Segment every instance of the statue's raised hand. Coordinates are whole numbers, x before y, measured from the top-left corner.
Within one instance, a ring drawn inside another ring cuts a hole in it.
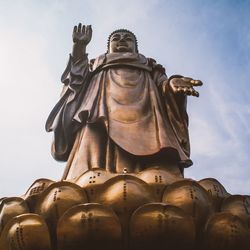
[[[77,61],[78,60],[84,58],[84,56],[86,52],[86,47],[87,45],[90,41],[92,37],[92,30],[91,25],[88,25],[86,26],[79,23],[78,26],[74,26],[73,31],[72,37],[73,41],[73,48],[72,52],[73,60]]]
[[[80,23],[79,22],[78,26],[74,26],[72,37],[73,38],[73,42],[76,43],[81,44],[86,46],[90,41],[92,37],[92,29],[91,25],[86,25],[88,26],[83,25]]]
[[[170,80],[169,85],[173,92],[175,93],[179,93],[187,95],[190,95],[198,97],[199,95],[199,94],[194,88],[194,87],[203,85],[202,81],[193,79],[188,77],[175,77]]]

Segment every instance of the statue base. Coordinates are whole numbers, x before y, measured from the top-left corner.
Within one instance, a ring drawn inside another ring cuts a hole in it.
[[[250,249],[250,196],[238,195],[230,195],[226,190],[217,180],[210,178],[197,181],[180,177],[172,174],[168,171],[158,167],[154,167],[143,171],[137,174],[113,174],[98,168],[90,170],[74,180],[56,182],[46,179],[37,179],[22,197],[2,198],[0,208],[0,249],[7,250],[19,249],[26,250],[72,250],[93,249],[154,250],[159,249],[184,250],[213,250],[218,249],[223,250]]]

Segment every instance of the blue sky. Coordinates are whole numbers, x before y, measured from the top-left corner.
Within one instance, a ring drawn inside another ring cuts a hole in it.
[[[79,22],[93,25],[93,38],[87,50],[91,59],[106,51],[107,36],[115,29],[126,28],[131,30],[137,35],[140,53],[153,58],[166,67],[167,75],[180,74],[203,80],[204,86],[200,89],[200,98],[189,98],[188,107],[190,119],[190,131],[193,166],[184,174],[197,180],[208,177],[217,178],[230,193],[250,194],[250,93],[249,89],[250,69],[250,1],[216,0],[188,0],[129,0],[125,1],[115,0],[84,0],[66,1],[60,0],[24,1],[0,1],[0,31],[1,45],[0,50],[1,86],[0,111],[1,116],[0,131],[0,164],[1,168],[0,183],[0,196],[22,195],[34,180],[44,177],[56,180],[60,179],[65,164],[54,161],[50,154],[50,147],[52,135],[45,132],[44,125],[48,114],[58,99],[61,88],[60,78],[72,46],[71,34],[73,26]]]

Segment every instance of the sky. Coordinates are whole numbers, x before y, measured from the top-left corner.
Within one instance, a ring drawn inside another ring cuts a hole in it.
[[[215,178],[223,184],[227,191],[233,194],[250,194],[250,92],[249,88],[250,70],[250,1],[238,0],[137,0],[75,0],[71,1],[61,0],[19,0],[8,1],[0,0],[0,68],[1,76],[0,87],[1,91],[0,106],[1,121],[0,126],[0,197],[22,195],[37,178],[46,178],[59,181],[63,173],[65,163],[56,162],[49,153],[53,134],[45,132],[45,122],[49,113],[57,101],[62,87],[60,79],[72,48],[72,29],[77,23],[91,24],[93,29],[93,37],[87,49],[90,58],[94,58],[106,51],[108,35],[115,29],[125,28],[134,32],[137,36],[140,53],[155,59],[166,68],[167,75],[179,74],[202,80],[205,84],[197,90],[201,93],[199,98],[192,97],[188,98],[189,128],[191,144],[191,155],[194,165],[185,171],[185,176],[198,180],[210,177]]]

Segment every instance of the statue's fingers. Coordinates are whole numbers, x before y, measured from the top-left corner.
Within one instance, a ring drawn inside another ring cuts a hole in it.
[[[200,80],[195,80],[195,86],[202,86],[203,84],[204,83]]]
[[[80,22],[78,25],[77,32],[81,32],[81,30],[82,24]]]
[[[183,78],[180,78],[186,82],[191,82],[193,79],[189,77],[181,77]]]
[[[192,91],[192,89],[187,87],[184,87],[183,89],[185,94],[187,95],[191,95]]]
[[[86,26],[84,24],[82,27],[81,33],[82,31],[82,34],[85,34],[86,30]]]
[[[89,36],[90,36],[90,25],[87,25],[86,28],[86,35]]]
[[[90,25],[87,26],[87,31],[86,31],[88,36],[91,38],[92,36],[92,26]]]
[[[180,87],[176,87],[175,90],[175,92],[180,92],[181,90],[181,88]]]
[[[74,44],[76,42],[76,38],[77,26],[74,26],[72,36]]]
[[[197,92],[197,91],[193,89],[191,93],[192,97],[193,96],[199,97],[199,92]]]
[[[87,25],[86,28],[86,33],[89,33],[90,25]]]
[[[193,86],[202,86],[203,85],[202,81],[198,80],[193,80],[193,79],[189,82],[191,82]]]
[[[177,87],[176,90],[176,92],[180,93],[184,93],[184,88],[182,87]]]

